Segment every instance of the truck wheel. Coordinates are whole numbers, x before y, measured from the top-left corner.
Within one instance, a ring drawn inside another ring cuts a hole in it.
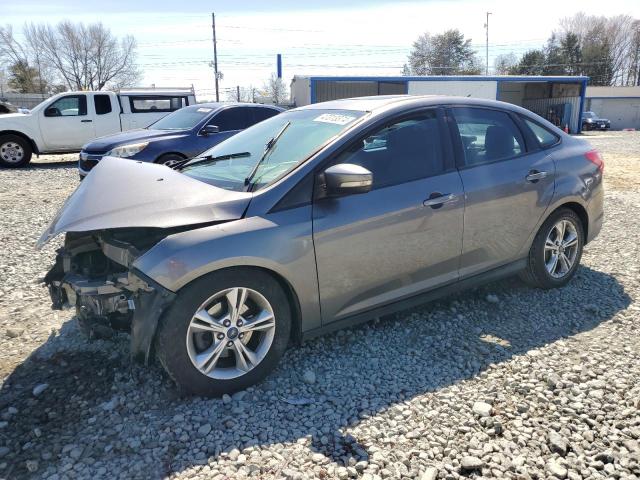
[[[4,135],[0,137],[0,166],[10,168],[16,168],[21,167],[29,163],[32,155],[32,148],[28,141],[21,137],[16,135]]]
[[[182,289],[174,302],[161,319],[156,336],[156,356],[169,374],[185,392],[203,396],[218,396],[244,389],[262,380],[277,364],[288,344],[291,322],[291,309],[286,295],[279,283],[264,271],[247,268],[233,268],[211,273],[196,280]]]
[[[520,278],[528,284],[535,287],[546,289],[560,287],[566,284],[573,276],[580,263],[584,241],[584,232],[582,222],[572,210],[563,208],[551,215],[540,228],[532,244],[528,259],[528,265],[520,274]]]
[[[178,154],[166,154],[161,156],[157,159],[155,163],[162,164],[166,166],[171,167],[175,164],[185,159],[184,157]]]

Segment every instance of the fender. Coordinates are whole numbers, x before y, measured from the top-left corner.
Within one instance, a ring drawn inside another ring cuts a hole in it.
[[[17,113],[15,114],[8,114],[0,116],[0,136],[6,134],[11,134],[21,136],[28,139],[34,149],[34,153],[42,153],[44,145],[40,133],[39,126],[36,115],[30,114],[23,114]]]
[[[162,240],[134,262],[133,267],[170,291],[176,292],[194,280],[208,273],[228,267],[247,266],[265,269],[287,280],[294,294],[299,300],[303,331],[319,327],[321,323],[318,283],[312,235],[311,206],[307,205],[295,209],[259,216],[245,218],[172,235]]]

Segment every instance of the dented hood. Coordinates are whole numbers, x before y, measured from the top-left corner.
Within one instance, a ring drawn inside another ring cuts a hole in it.
[[[133,227],[149,227],[166,228],[238,219],[242,217],[251,199],[252,193],[229,191],[201,182],[164,166],[118,158],[105,157],[81,183],[63,205],[36,244],[38,249],[61,232],[74,232]]]

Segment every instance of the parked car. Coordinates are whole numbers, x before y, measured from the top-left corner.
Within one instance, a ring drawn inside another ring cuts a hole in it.
[[[79,172],[82,179],[105,155],[161,164],[171,165],[197,155],[244,129],[283,111],[280,107],[252,104],[241,104],[204,103],[183,108],[168,115],[146,128],[107,136],[96,139],[83,146],[79,160]]]
[[[582,115],[582,131],[597,130],[606,130],[610,129],[610,120],[599,117],[595,112],[591,111],[585,111]]]
[[[20,167],[28,164],[33,154],[70,153],[79,151],[82,146],[94,138],[132,129],[145,127],[165,116],[169,113],[196,102],[193,89],[133,89],[119,92],[67,92],[55,95],[25,113],[8,114],[0,116],[0,167]]]
[[[4,98],[0,98],[0,114],[19,113],[19,109]]]
[[[45,280],[55,307],[76,306],[79,321],[89,329],[112,322],[130,324],[133,356],[148,360],[154,353],[172,377],[188,391],[201,395],[219,395],[248,387],[266,376],[276,365],[289,341],[303,339],[427,301],[450,292],[518,273],[532,285],[542,288],[563,287],[576,273],[584,245],[598,235],[603,221],[603,161],[586,141],[569,136],[539,116],[517,106],[496,101],[450,97],[383,96],[332,101],[293,109],[257,124],[210,149],[202,157],[174,169],[148,163],[105,157],[70,197],[37,243],[41,246],[61,232],[67,232],[65,242]]]

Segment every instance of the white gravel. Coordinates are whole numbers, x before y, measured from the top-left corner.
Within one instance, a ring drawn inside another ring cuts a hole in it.
[[[586,248],[581,269],[567,288],[551,291],[532,290],[511,279],[451,297],[396,316],[314,340],[288,350],[278,370],[258,386],[222,399],[181,398],[158,366],[140,367],[129,362],[127,335],[90,342],[82,337],[70,312],[51,312],[46,291],[38,282],[51,263],[56,244],[36,253],[32,246],[60,204],[78,183],[74,164],[35,165],[25,170],[0,171],[0,377],[0,478],[92,479],[97,478],[176,478],[399,479],[511,478],[516,479],[640,479],[640,194],[636,188],[608,189],[606,200],[606,221],[600,237]],[[605,176],[617,166],[607,159],[607,138],[597,140],[606,162]],[[640,150],[640,134],[634,134],[625,163]]]

